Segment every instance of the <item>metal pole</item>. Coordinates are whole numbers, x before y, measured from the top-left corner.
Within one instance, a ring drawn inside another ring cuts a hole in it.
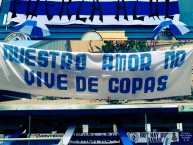
[[[66,47],[68,48],[65,50],[70,52],[71,50],[70,46],[71,48],[70,41],[71,40],[66,40],[67,45],[66,43],[67,46]]]
[[[147,145],[149,145],[148,135],[149,135],[148,131],[147,130],[147,117],[145,113],[145,125],[146,137]]]
[[[30,138],[31,132],[31,116],[29,116],[29,120],[28,131],[28,138]],[[30,139],[28,142],[28,145],[30,145]]]

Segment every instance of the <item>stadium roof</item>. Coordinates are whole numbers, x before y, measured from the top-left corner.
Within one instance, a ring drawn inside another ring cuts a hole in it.
[[[167,113],[178,112],[179,103],[171,104],[172,103],[164,104],[135,104],[115,104],[117,105],[109,104],[98,104],[94,103],[86,104],[61,104],[63,103],[49,104],[44,103],[42,104],[21,104],[23,103],[18,104],[14,104],[10,103],[11,104],[5,103],[7,104],[4,103],[0,104],[0,115],[43,115],[47,116],[47,115],[51,116],[52,115],[54,116],[67,115],[71,116],[76,115],[102,115],[106,114],[110,115],[117,114],[134,114],[139,113],[137,114],[146,113],[167,112]],[[185,105],[190,103],[183,103]],[[18,101],[22,102],[22,99]]]

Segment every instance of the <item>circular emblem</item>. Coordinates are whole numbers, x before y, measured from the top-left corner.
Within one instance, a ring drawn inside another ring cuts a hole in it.
[[[132,133],[129,133],[129,138],[130,138],[132,142],[137,142],[139,138],[138,134],[134,132],[130,132]]]
[[[94,31],[90,31],[88,32],[87,32],[82,36],[81,40],[103,40],[102,37],[98,32]]]
[[[30,40],[30,37],[27,35],[21,32],[13,32],[9,34],[5,39],[5,41],[9,41],[14,40],[12,41],[25,40]]]

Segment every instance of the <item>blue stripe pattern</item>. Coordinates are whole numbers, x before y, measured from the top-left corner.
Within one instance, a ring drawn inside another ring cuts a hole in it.
[[[118,129],[118,133],[121,139],[123,145],[133,145],[131,140],[129,138],[125,130],[121,127],[119,128]]]
[[[25,129],[22,128],[18,130],[13,134],[8,138],[18,138],[22,133]],[[9,140],[8,141],[4,141],[1,145],[10,145],[15,141]]]
[[[152,31],[155,33],[155,36],[160,32],[162,28],[167,26],[172,34],[177,35],[175,36],[183,35],[189,32],[190,31],[187,26],[187,25],[179,21],[167,20],[163,21]]]
[[[27,14],[28,10],[33,11],[36,5],[36,3],[38,3],[36,11],[34,12],[38,15],[47,15],[46,11],[51,15],[58,15],[60,10],[62,6],[62,2],[58,2],[48,1],[49,2],[44,1],[40,1],[39,4],[37,1],[33,1],[29,2],[30,1],[16,0],[12,0],[10,6],[10,12],[14,12],[15,7],[16,9],[16,13],[19,14]],[[150,2],[145,2],[139,1],[135,0],[137,1],[126,1],[125,3],[127,10],[127,15],[132,15],[135,13],[134,10],[135,4],[136,6],[136,15],[150,16]],[[92,11],[92,5],[95,4],[98,8],[98,6],[97,2],[93,3],[93,2],[84,1],[78,2],[73,1],[68,5],[68,9],[71,15],[76,15],[78,9],[80,6],[80,11],[79,15],[91,15]],[[116,15],[117,11],[116,6],[118,2],[111,1],[107,2],[108,1],[102,2],[100,2],[100,6],[102,11],[102,15]],[[167,11],[168,15],[180,14],[179,13],[178,1],[174,1],[169,3],[169,11]],[[166,2],[159,2],[158,5],[158,14],[161,15],[165,16],[166,14],[167,5]],[[152,2],[152,13],[155,14],[156,10],[156,2]],[[66,15],[66,9],[67,7],[66,2],[64,8],[63,12],[63,16]],[[124,12],[122,8],[119,12],[119,15],[124,15]],[[99,16],[99,12],[96,10],[94,14]],[[119,4],[123,6],[123,2],[119,2],[121,3]],[[81,5],[82,2],[82,7]]]
[[[24,27],[29,26],[33,27],[30,35],[35,36],[43,36],[42,28],[37,27],[37,21],[27,21],[22,24],[23,25],[17,26],[17,30],[19,30],[23,28]]]

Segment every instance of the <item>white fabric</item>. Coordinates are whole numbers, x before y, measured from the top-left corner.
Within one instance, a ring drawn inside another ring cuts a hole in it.
[[[63,137],[63,145],[68,145],[70,141],[71,137],[72,137],[76,127],[74,126],[76,125],[70,125],[66,131]]]
[[[173,20],[179,20],[179,13],[178,0],[170,0],[167,2],[164,0],[158,0],[160,1],[154,0],[151,1],[147,0],[127,0],[123,1],[113,0],[102,0],[98,1],[88,0],[82,1],[84,0],[71,0],[73,1],[67,0],[62,1],[60,0],[47,0],[49,1],[41,0],[39,1],[43,4],[41,6],[36,5],[37,9],[34,9],[34,5],[31,6],[29,2],[28,5],[30,10],[35,13],[33,17],[27,16],[28,10],[20,11],[23,1],[21,0],[21,2],[15,5],[14,4],[15,8],[10,9],[8,16],[8,22],[19,22],[23,21],[27,19],[41,20],[44,24],[53,25],[66,25],[75,24],[98,25],[157,25],[167,17],[166,14],[168,12],[160,11],[160,9],[166,9],[165,7],[169,8],[169,12],[170,17],[173,16]],[[59,11],[57,15],[57,13],[52,13],[58,11],[57,6],[56,8],[54,3],[52,7],[49,3],[50,1],[56,3],[69,2],[69,7],[64,6],[63,9],[64,13],[68,8],[70,14],[69,18],[64,14],[59,16]],[[123,10],[118,10],[117,4],[119,3],[121,7],[126,3],[126,11],[128,20],[124,19]],[[107,4],[100,7],[101,12],[97,12],[97,9],[91,9],[92,3],[95,3],[97,8],[100,4],[105,2]],[[156,8],[160,12],[154,16],[151,16],[150,16],[149,12],[152,11],[152,15],[156,12]],[[143,20],[137,20],[132,17],[138,17],[145,16]],[[73,7],[72,3],[76,3],[77,2],[84,2],[77,6]],[[79,19],[77,19],[77,14],[82,18],[86,18],[86,21],[82,21]],[[94,17],[92,21],[90,18],[92,15],[92,10],[96,11],[94,13]],[[115,19],[116,15],[120,13],[119,20]],[[100,20],[98,13],[102,15],[103,20]],[[53,17],[51,18],[46,17],[49,13]],[[88,3],[89,1],[91,4],[84,6],[84,3]],[[150,1],[153,7],[151,11]],[[173,4],[171,3],[175,3],[175,7]],[[39,9],[42,6],[42,10]],[[144,9],[148,9],[145,12]],[[158,3],[158,8],[156,6]],[[105,10],[108,9],[108,12]],[[23,4],[23,6],[25,5],[27,4]],[[35,1],[33,0],[30,2]],[[80,9],[80,14],[79,12]]]
[[[70,20],[68,20],[67,16],[63,16],[61,19],[57,16],[53,16],[53,18],[51,21],[47,19],[48,18],[42,15],[38,15],[37,17],[33,17],[33,20],[40,20],[45,23],[43,24],[52,25],[65,25],[78,24],[99,25],[157,25],[161,22],[165,20],[165,16],[153,17],[145,16],[144,21],[136,20],[133,19],[133,16],[128,16],[128,21],[124,19],[124,16],[120,16],[119,18],[120,20],[118,21],[116,20],[114,15],[103,16],[103,21],[102,23],[99,19],[99,16],[94,16],[92,23],[89,19],[90,16],[86,15],[82,15],[79,17],[82,17],[87,18],[86,22],[80,21],[78,21],[77,22],[75,14],[74,16],[73,14]],[[9,12],[8,17],[8,22],[12,21],[16,22],[20,22],[26,19],[26,15],[24,14],[17,14],[17,17],[15,18],[11,18],[12,14],[13,13]],[[174,20],[179,20],[180,15],[175,13],[173,21]]]
[[[131,139],[132,142],[137,143],[147,143],[147,135],[149,143],[163,143],[163,145],[169,145],[165,143],[177,142],[175,143],[179,142],[179,132],[149,132],[148,134],[145,132],[127,132],[127,136]],[[109,133],[104,132],[102,133],[74,133],[73,136],[73,140],[70,140],[70,143],[73,144],[77,144],[96,143],[100,144],[107,143],[111,144],[120,143],[120,139],[119,138],[115,139],[118,135],[117,133],[107,132]],[[30,138],[48,138],[57,137],[61,137],[64,135],[61,133],[52,134],[48,134],[42,133],[43,134],[36,133],[35,134],[31,134]],[[166,140],[166,138],[169,138],[169,141]],[[95,137],[97,138],[94,138]]]
[[[57,51],[53,51],[29,48],[24,48],[19,46],[15,46],[4,43],[0,43],[0,90],[8,90],[29,93],[38,95],[61,96],[77,98],[102,99],[107,99],[107,97],[111,95],[111,99],[127,99],[131,100],[140,99],[150,99],[159,98],[182,95],[187,95],[191,94],[191,71],[193,50],[192,48],[180,50],[157,51],[141,53],[112,54],[92,53],[76,53]],[[171,64],[171,56],[165,57],[168,53],[176,55],[174,64],[181,64],[181,66],[176,65],[170,68]],[[125,57],[125,63],[120,64],[118,57],[119,56]],[[11,52],[12,50],[14,50],[15,60]],[[18,59],[23,63],[17,63]],[[83,59],[87,59],[84,64]],[[108,60],[112,57],[112,61]],[[167,66],[167,58],[169,61]],[[34,74],[29,73],[34,71]],[[179,59],[177,56],[179,54]]]

